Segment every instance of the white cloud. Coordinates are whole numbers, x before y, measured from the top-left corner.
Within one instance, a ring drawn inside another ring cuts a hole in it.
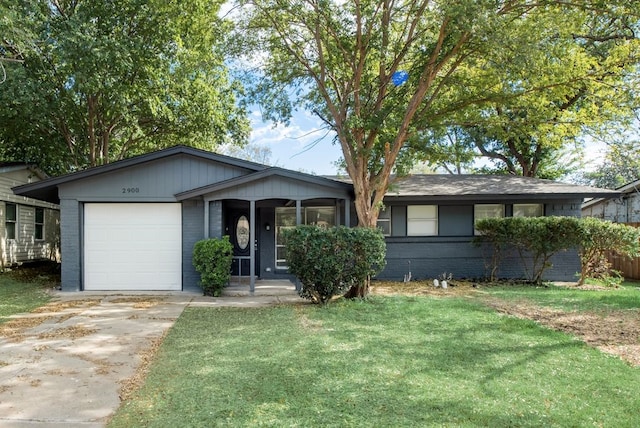
[[[250,138],[251,143],[270,147],[272,151],[272,162],[279,166],[295,170],[302,170],[322,175],[336,174],[336,168],[334,164],[341,156],[341,151],[338,145],[332,145],[333,135],[324,130],[321,122],[306,112],[296,113],[288,126],[281,124],[275,125],[263,122],[259,111],[253,111],[250,116],[252,125],[252,130]]]

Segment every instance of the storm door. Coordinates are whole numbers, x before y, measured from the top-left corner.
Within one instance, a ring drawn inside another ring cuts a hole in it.
[[[250,229],[250,215],[248,209],[230,209],[227,213],[227,229],[231,243],[233,244],[233,253],[232,276],[250,276],[250,245],[255,245],[256,249],[255,253],[256,261],[255,265],[256,275],[258,274],[259,259],[258,242],[254,237],[255,235]]]

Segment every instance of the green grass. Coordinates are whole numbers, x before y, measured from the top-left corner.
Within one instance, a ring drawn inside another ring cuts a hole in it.
[[[482,291],[496,297],[511,300],[526,300],[541,306],[545,306],[570,311],[602,311],[617,310],[640,309],[640,282],[627,281],[619,288],[609,288],[602,290],[587,290],[549,285],[537,287],[529,285],[516,285],[484,287]]]
[[[542,328],[533,322],[500,315],[468,299],[416,297],[376,297],[364,302],[341,301],[324,308],[309,305],[254,309],[220,308],[188,308],[169,332],[142,388],[121,407],[110,423],[110,427],[167,426],[196,427],[225,426],[260,427],[333,427],[500,426],[520,427],[637,426],[640,418],[635,410],[640,408],[640,370],[602,353],[565,334]]]
[[[51,287],[50,281],[40,278],[33,278],[28,281],[17,279],[9,273],[0,273],[0,323],[7,321],[9,316],[16,314],[30,311],[46,303],[50,300],[50,296],[46,293],[46,289]]]

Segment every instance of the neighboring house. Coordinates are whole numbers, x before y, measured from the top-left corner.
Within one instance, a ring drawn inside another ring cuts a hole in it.
[[[60,212],[57,204],[27,197],[15,195],[11,189],[16,186],[39,181],[46,178],[45,174],[31,165],[15,162],[0,162],[0,268],[30,261],[43,260],[59,260],[60,256],[59,247],[60,243],[59,228]]]
[[[88,290],[197,290],[199,277],[192,264],[193,245],[201,239],[229,235],[234,247],[233,275],[249,276],[252,290],[256,279],[288,278],[286,253],[281,231],[297,224],[338,225],[356,225],[353,188],[348,182],[267,166],[182,146],[178,146],[13,189],[16,194],[61,204],[62,289],[67,291]],[[416,175],[400,180],[389,192],[378,224],[387,236],[387,267],[378,277],[400,279],[410,270],[414,278],[434,277],[446,271],[459,277],[485,277],[485,260],[481,249],[472,245],[475,219],[491,216],[532,215],[579,215],[583,198],[617,196],[618,192],[520,177]],[[572,279],[579,266],[576,253],[566,253],[554,259],[556,267],[548,274],[555,279]],[[501,273],[505,276],[522,277],[522,271],[508,259]]]
[[[640,227],[640,179],[615,189],[621,194],[619,197],[611,199],[601,198],[594,198],[585,202],[582,207],[582,215],[585,217],[594,217],[618,223],[624,223]],[[619,272],[627,279],[640,279],[640,258],[632,258],[622,257],[614,254],[610,254],[609,259],[612,269]]]
[[[640,179],[616,189],[622,196],[613,199],[599,198],[594,198],[585,202],[582,207],[582,216],[587,216],[594,217],[619,223],[640,223]]]

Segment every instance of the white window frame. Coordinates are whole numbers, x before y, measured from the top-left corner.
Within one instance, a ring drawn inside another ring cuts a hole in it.
[[[438,236],[438,205],[407,205],[407,236]]]
[[[524,204],[513,204],[513,217],[539,217],[544,216],[544,204],[540,203],[526,203]],[[517,213],[517,208],[521,208],[525,210],[531,209],[535,209],[537,212],[533,215],[528,215],[528,213]]]
[[[6,239],[11,240],[16,240],[17,238],[18,228],[19,208],[18,204],[6,202],[5,205],[5,233]],[[10,220],[8,214],[8,209],[9,205],[15,207],[14,212],[16,217]],[[9,236],[9,225],[12,225],[12,231],[13,229],[12,237]]]
[[[391,225],[392,225],[391,220],[391,207],[384,207],[379,211],[379,215],[377,221],[377,228],[381,230],[384,236],[391,236],[392,232]]]

